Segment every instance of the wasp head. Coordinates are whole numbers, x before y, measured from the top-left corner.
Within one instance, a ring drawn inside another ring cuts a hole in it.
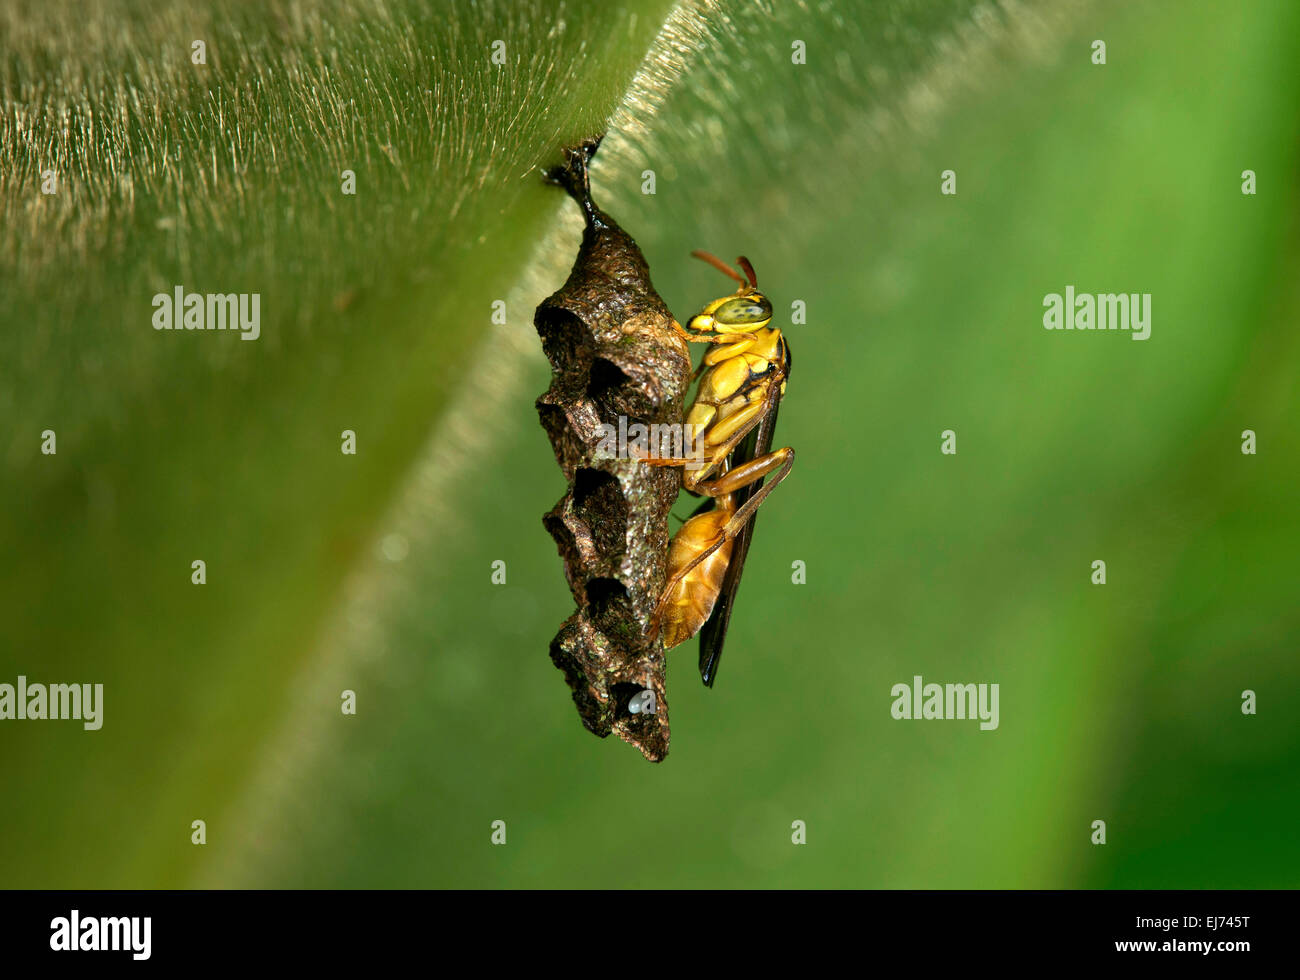
[[[709,253],[697,250],[691,254],[707,262],[738,282],[740,286],[735,293],[712,301],[688,322],[689,329],[701,332],[734,333],[749,333],[766,327],[772,318],[772,308],[769,300],[757,288],[756,275],[748,259],[741,255],[737,261],[745,273],[745,279],[728,265]]]

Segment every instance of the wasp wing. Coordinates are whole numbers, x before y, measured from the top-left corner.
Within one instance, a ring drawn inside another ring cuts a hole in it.
[[[731,556],[718,597],[710,616],[700,631],[699,668],[704,685],[713,687],[732,610],[757,517],[757,509],[734,539]],[[771,449],[779,408],[779,397],[733,452],[732,461],[733,467],[767,454]],[[737,489],[734,495],[737,510],[761,487],[762,482]]]

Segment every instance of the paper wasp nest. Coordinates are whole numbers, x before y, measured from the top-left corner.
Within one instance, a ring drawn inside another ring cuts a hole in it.
[[[564,286],[538,306],[534,321],[553,371],[552,385],[537,401],[538,412],[569,486],[568,492],[542,520],[558,546],[577,607],[551,643],[551,658],[566,676],[585,727],[603,738],[614,732],[653,761],[662,761],[669,748],[668,708],[665,696],[665,657],[661,640],[644,635],[664,584],[669,532],[667,518],[681,485],[679,468],[646,466],[623,455],[599,451],[603,423],[618,433],[621,415],[625,426],[680,423],[692,367],[686,343],[675,333],[673,317],[653,287],[646,262],[633,239],[590,201],[586,166],[598,140],[566,151],[566,164],[547,174],[582,206],[587,222],[577,259]]]

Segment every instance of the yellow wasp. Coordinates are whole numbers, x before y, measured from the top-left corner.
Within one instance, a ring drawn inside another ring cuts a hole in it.
[[[755,521],[757,508],[791,470],[795,452],[788,447],[770,451],[774,430],[791,365],[790,350],[779,329],[771,327],[772,306],[758,288],[753,267],[743,255],[737,260],[747,278],[710,253],[696,251],[691,253],[741,283],[737,292],[711,302],[678,331],[689,342],[715,345],[703,358],[697,392],[686,418],[686,431],[691,434],[691,448],[684,457],[641,457],[646,465],[683,466],[683,486],[691,493],[709,498],[679,530],[670,544],[666,587],[651,622],[663,634],[665,648],[672,648],[700,632],[699,668],[705,685],[712,687]]]

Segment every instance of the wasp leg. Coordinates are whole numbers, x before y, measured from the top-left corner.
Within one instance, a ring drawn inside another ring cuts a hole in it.
[[[673,326],[676,333],[689,343],[732,344],[737,342],[737,335],[733,333],[707,332],[695,332],[684,327],[674,319]]]
[[[725,457],[715,452],[703,457],[678,457],[656,456],[634,444],[628,443],[627,448],[628,456],[644,465],[667,467],[685,467],[695,464],[702,466],[706,464],[710,469],[714,467]]]
[[[777,450],[734,467],[718,478],[697,484],[696,490],[708,497],[719,497],[733,493],[751,484],[784,467],[785,472],[781,472],[764,490],[774,486],[783,479],[791,466],[794,454],[793,449],[787,447]],[[737,515],[744,510],[743,506]]]
[[[673,325],[676,333],[689,343],[705,343],[716,344],[728,342],[734,338],[724,334],[712,333],[699,333],[687,329],[674,319]]]
[[[709,448],[705,456],[679,457],[653,457],[629,445],[629,454],[645,465],[664,466],[683,466],[690,472],[684,473],[683,487],[689,491],[714,496],[718,495],[700,489],[703,478],[716,469],[721,461],[727,458],[739,444],[779,402],[781,395],[779,388],[774,384],[760,406],[720,444]]]
[[[729,519],[716,540],[675,573],[666,584],[655,617],[656,622],[664,603],[673,589],[682,579],[720,547],[737,536],[767,496],[788,476],[793,464],[794,450],[787,447],[757,458],[733,469],[717,479],[700,486],[710,488],[706,492],[711,496],[724,496],[758,481],[771,474],[771,478],[741,507]]]
[[[630,456],[643,465],[663,467],[682,467],[685,471],[683,478],[683,489],[696,496],[702,495],[697,480],[717,470],[720,464],[727,458],[725,454],[716,452],[703,457],[654,457],[643,452],[638,448],[629,446],[628,451]]]
[[[722,454],[712,453],[703,457],[673,457],[653,456],[637,447],[628,445],[628,455],[645,465],[668,467],[685,467],[695,464],[702,465],[706,464],[714,465],[722,458]]]
[[[719,460],[727,458],[761,421],[777,409],[781,398],[781,391],[779,385],[771,384],[759,406],[749,406],[738,413],[711,425],[736,426],[721,444],[707,448],[708,455],[696,458],[697,463],[701,458],[710,461],[708,466],[689,466],[690,459],[683,463],[687,468],[683,475],[683,487],[692,492],[704,493],[709,496],[719,495],[700,488],[706,485],[705,479],[714,471]],[[738,423],[732,421],[742,414],[749,417]]]
[[[731,447],[726,447],[725,452],[720,447],[703,456],[677,457],[655,456],[633,444],[628,444],[627,449],[628,455],[643,465],[665,467],[681,467],[689,469],[694,478],[698,479],[715,470],[731,451]],[[689,492],[699,495],[693,485],[685,487]]]
[[[745,352],[754,346],[754,337],[742,335],[738,340],[735,334],[730,335],[720,335],[720,338],[712,342],[726,345],[717,347],[705,354],[701,367],[710,367]]]
[[[679,322],[674,319],[673,324],[674,331],[684,340],[688,343],[697,343],[708,342],[707,338],[691,332],[685,329]]]

